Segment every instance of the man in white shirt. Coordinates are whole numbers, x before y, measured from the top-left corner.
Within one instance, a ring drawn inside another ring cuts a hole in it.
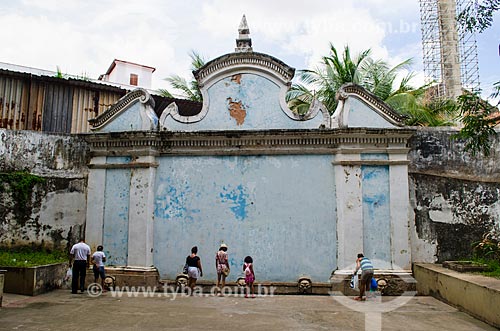
[[[72,265],[72,294],[78,294],[78,285],[82,294],[85,289],[85,283],[86,271],[90,264],[90,257],[91,251],[89,246],[85,243],[82,237],[79,242],[72,246],[70,253],[70,265]]]

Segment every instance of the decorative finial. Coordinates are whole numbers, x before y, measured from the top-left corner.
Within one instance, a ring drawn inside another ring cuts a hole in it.
[[[253,51],[251,46],[252,46],[251,38],[249,36],[250,33],[245,15],[243,15],[238,29],[239,35],[238,39],[236,39],[236,45],[235,52],[251,52]]]

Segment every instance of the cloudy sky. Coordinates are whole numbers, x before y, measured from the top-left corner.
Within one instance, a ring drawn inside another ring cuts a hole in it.
[[[57,66],[64,73],[95,78],[104,73],[115,58],[154,67],[153,88],[167,88],[167,83],[162,79],[172,74],[179,74],[191,80],[189,52],[194,49],[209,60],[234,50],[238,26],[243,14],[247,17],[254,50],[272,55],[297,69],[314,68],[321,56],[328,53],[330,41],[339,49],[347,44],[356,52],[370,48],[374,57],[384,59],[394,64],[411,57],[414,61],[412,70],[422,72],[422,59],[419,5],[418,0],[346,0],[340,1],[310,0],[306,1],[290,0],[203,0],[146,0],[142,1],[108,0],[65,1],[53,0],[0,0],[0,61],[20,65],[55,71]],[[482,88],[489,93],[492,83],[500,79],[500,58],[498,52],[500,37],[500,16],[497,12],[495,25],[478,37],[480,76]],[[419,75],[415,83],[423,81],[423,75]]]

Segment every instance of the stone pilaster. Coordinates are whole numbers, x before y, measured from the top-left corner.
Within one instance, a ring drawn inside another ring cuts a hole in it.
[[[411,270],[411,252],[409,230],[409,223],[410,217],[409,208],[410,204],[409,197],[408,174],[407,153],[403,154],[394,154],[390,155],[390,161],[396,162],[390,168],[389,172],[390,178],[390,204],[391,226],[391,239],[392,245],[391,249],[393,269],[398,269]]]
[[[336,154],[334,164],[337,204],[338,263],[338,269],[341,270],[352,267],[357,254],[363,250],[363,213],[361,197],[362,197],[361,176],[361,167],[358,165],[343,164],[353,161],[359,161],[359,154]]]
[[[130,184],[129,224],[128,235],[128,258],[127,265],[132,266],[141,266],[145,267],[153,265],[153,243],[154,239],[153,235],[154,227],[154,194],[156,170],[155,156],[138,156],[135,162],[144,166],[132,168]]]
[[[86,227],[85,235],[86,241],[91,247],[92,251],[96,250],[97,246],[102,244],[103,238],[104,205],[105,201],[104,196],[105,192],[106,174],[106,169],[98,166],[106,164],[106,156],[96,156],[92,158],[89,167],[90,169],[88,177],[87,198]]]

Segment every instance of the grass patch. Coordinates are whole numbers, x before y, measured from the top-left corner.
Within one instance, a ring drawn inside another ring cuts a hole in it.
[[[481,272],[477,273],[485,276],[492,277],[499,279],[500,279],[500,262],[496,260],[489,259],[483,258],[472,258],[471,261],[482,264],[484,264],[488,265],[488,271]]]
[[[465,259],[460,259],[460,261],[471,261],[478,264],[485,264],[489,267],[487,271],[477,272],[473,272],[476,274],[500,279],[500,261],[490,259],[486,258],[474,257],[473,258]]]
[[[68,254],[64,252],[55,250],[54,251],[42,250],[35,250],[31,248],[25,247],[24,248],[10,249],[0,249],[0,266],[7,267],[31,267],[50,264],[68,262]]]

